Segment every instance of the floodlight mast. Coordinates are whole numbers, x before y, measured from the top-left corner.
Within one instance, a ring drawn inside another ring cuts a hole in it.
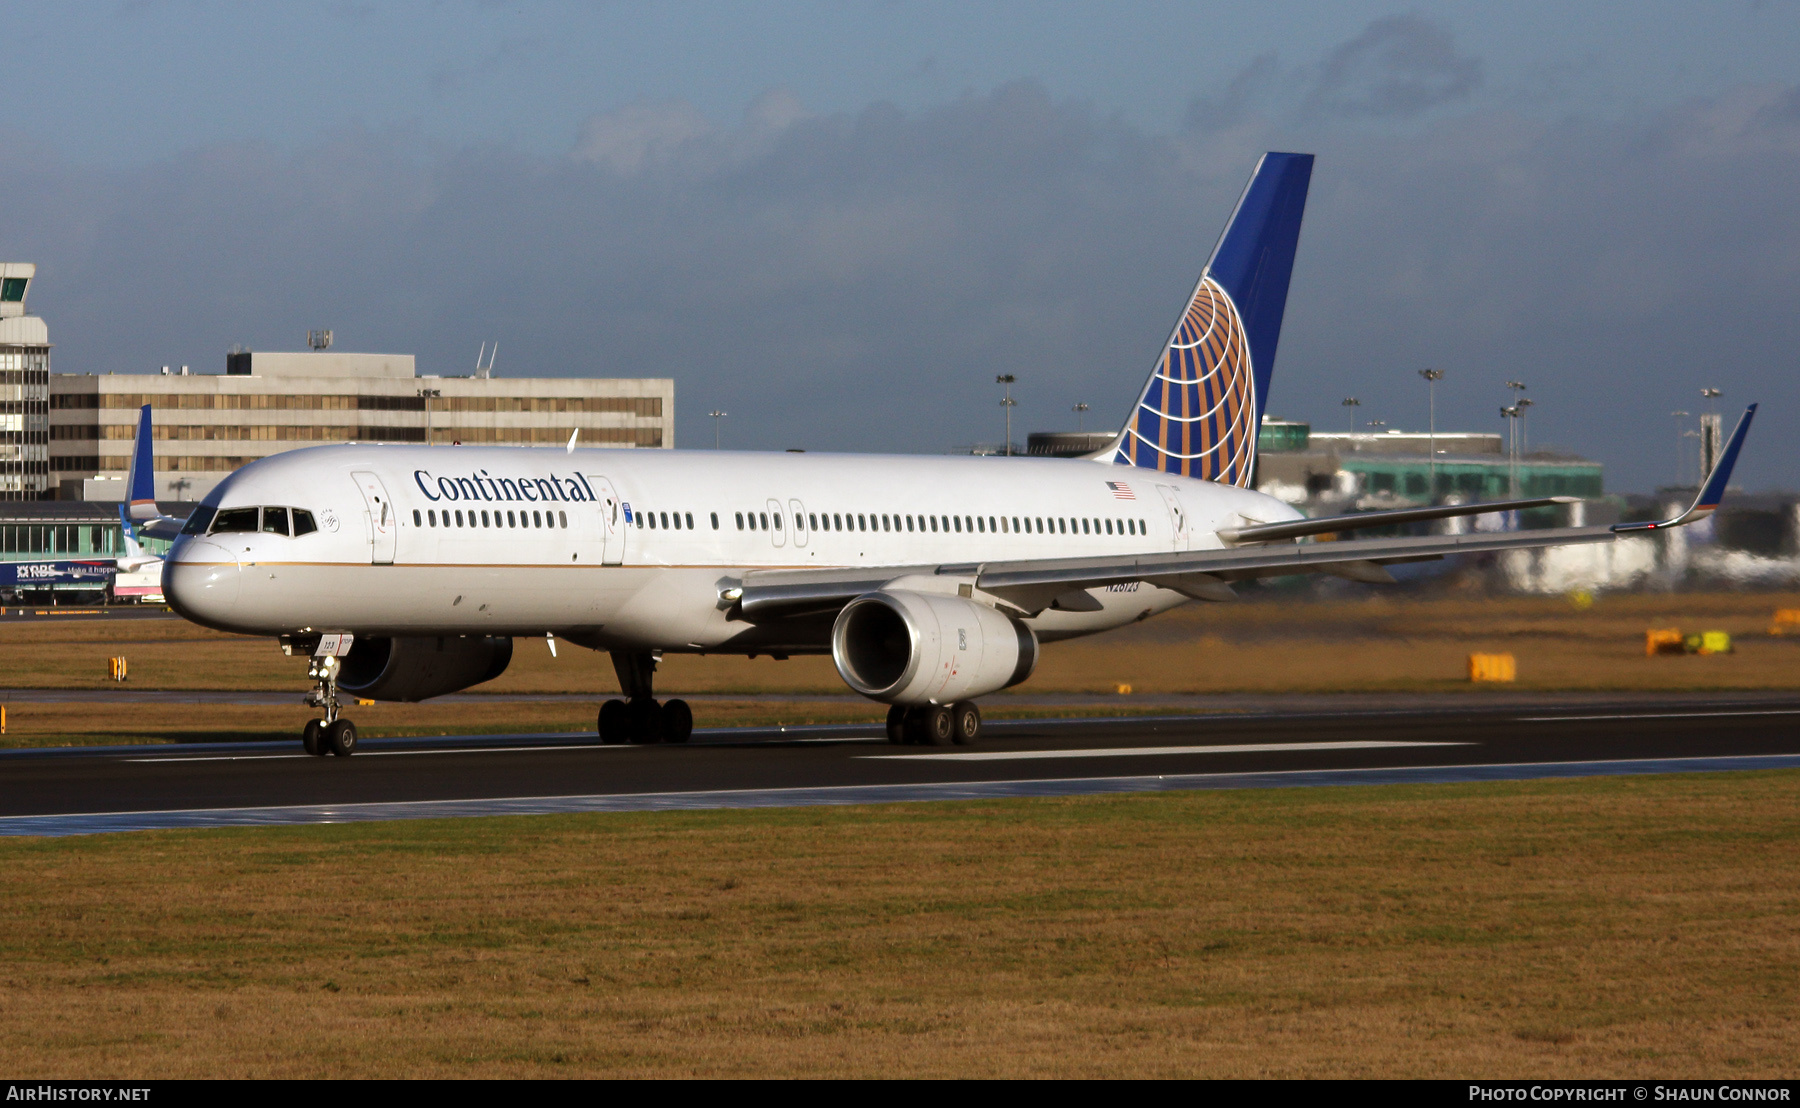
[[[1437,487],[1435,473],[1436,452],[1435,443],[1435,389],[1437,382],[1443,378],[1445,371],[1428,368],[1417,371],[1428,385],[1429,425],[1429,461],[1428,465],[1429,479],[1427,503],[1436,503]]]
[[[1005,412],[1005,436],[1004,455],[1010,458],[1012,443],[1011,434],[1012,410],[1018,402],[1010,396],[1011,385],[1016,382],[1016,375],[1008,373],[996,375],[995,382],[1003,385],[1005,389],[1005,395],[1000,403]]]

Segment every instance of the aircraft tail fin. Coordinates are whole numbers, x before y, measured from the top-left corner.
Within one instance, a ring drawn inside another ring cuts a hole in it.
[[[128,477],[125,503],[133,520],[146,521],[158,518],[161,514],[156,504],[151,405],[146,404],[141,407]]]
[[[1095,459],[1242,486],[1251,482],[1259,426],[1271,379],[1314,159],[1310,154],[1269,152],[1258,162],[1120,437]]]

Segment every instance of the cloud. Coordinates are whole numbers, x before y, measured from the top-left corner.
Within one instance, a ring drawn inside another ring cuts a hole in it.
[[[679,443],[711,442],[703,413],[723,407],[728,445],[931,452],[1001,434],[994,373],[1018,374],[1019,427],[1072,426],[1074,402],[1091,403],[1088,426],[1123,417],[1257,155],[1268,149],[1308,149],[1320,155],[1270,404],[1274,414],[1339,426],[1338,398],[1360,395],[1365,417],[1414,428],[1426,419],[1416,367],[1443,366],[1438,425],[1494,429],[1509,377],[1532,384],[1532,438],[1602,456],[1613,487],[1648,488],[1669,475],[1668,410],[1693,406],[1702,385],[1768,402],[1743,466],[1747,483],[1800,483],[1800,458],[1775,446],[1799,434],[1800,386],[1786,366],[1800,339],[1800,215],[1787,194],[1800,173],[1796,88],[1749,86],[1653,115],[1618,120],[1544,119],[1443,108],[1411,126],[1366,128],[1227,92],[1179,134],[1152,134],[1019,81],[920,112],[877,103],[855,113],[810,114],[790,93],[770,92],[734,124],[713,123],[682,102],[637,105],[590,119],[564,158],[540,158],[503,146],[439,149],[409,132],[344,131],[290,157],[259,145],[223,145],[127,171],[69,164],[44,148],[0,162],[0,255],[41,263],[31,306],[49,319],[59,371],[139,371],[183,361],[216,372],[230,344],[297,349],[309,327],[333,327],[346,349],[417,352],[423,373],[467,373],[480,342],[501,341],[501,375],[655,375],[677,379]],[[1261,61],[1244,71],[1243,90],[1270,84]]]
[[[1343,118],[1412,119],[1432,109],[1467,98],[1482,82],[1481,60],[1457,54],[1452,36],[1442,28],[1418,15],[1404,14],[1374,20],[1360,35],[1336,48],[1325,58],[1307,96],[1307,106],[1314,112]]]

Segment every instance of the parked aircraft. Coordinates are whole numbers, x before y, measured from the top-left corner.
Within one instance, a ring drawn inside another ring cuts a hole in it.
[[[1384,566],[1460,553],[1612,541],[1630,532],[1684,524],[1716,506],[1755,410],[1747,411],[1692,509],[1657,524],[1318,541],[1360,528],[1536,507],[1570,499],[1543,498],[1310,519],[1249,487],[1313,162],[1310,154],[1270,153],[1261,158],[1120,432],[1109,447],[1085,459],[600,450],[352,445],[300,449],[248,464],[216,487],[187,521],[164,566],[164,593],[183,616],[216,629],[278,637],[288,653],[307,656],[321,714],[302,734],[308,752],[350,755],[357,739],[339,696],[414,702],[491,680],[508,666],[515,638],[552,636],[610,654],[625,696],[600,706],[597,731],[604,742],[685,741],[693,723],[686,703],[654,699],[653,674],[664,653],[830,654],[848,687],[889,707],[889,737],[897,742],[973,742],[981,729],[976,698],[1029,679],[1042,643],[1111,629],[1191,601],[1230,600],[1234,580],[1319,572],[1365,581],[1392,580]]]

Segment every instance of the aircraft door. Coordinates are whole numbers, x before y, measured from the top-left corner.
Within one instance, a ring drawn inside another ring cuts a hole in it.
[[[809,537],[809,530],[803,504],[798,499],[792,499],[788,501],[794,545],[798,547],[806,547]]]
[[[358,471],[353,474],[365,501],[372,564],[387,565],[394,562],[398,522],[395,509],[382,481],[374,472]]]
[[[1190,548],[1190,521],[1179,496],[1178,490],[1171,486],[1158,484],[1157,489],[1164,501],[1170,517],[1174,536],[1173,550],[1185,550]]]
[[[602,565],[622,565],[626,537],[629,530],[624,524],[620,498],[608,479],[600,475],[590,474],[587,479],[599,500],[597,505],[600,522],[602,553]]]
[[[786,543],[786,530],[784,526],[783,509],[780,501],[771,497],[767,502],[767,507],[770,518],[770,527],[768,533],[775,547],[783,547]]]

